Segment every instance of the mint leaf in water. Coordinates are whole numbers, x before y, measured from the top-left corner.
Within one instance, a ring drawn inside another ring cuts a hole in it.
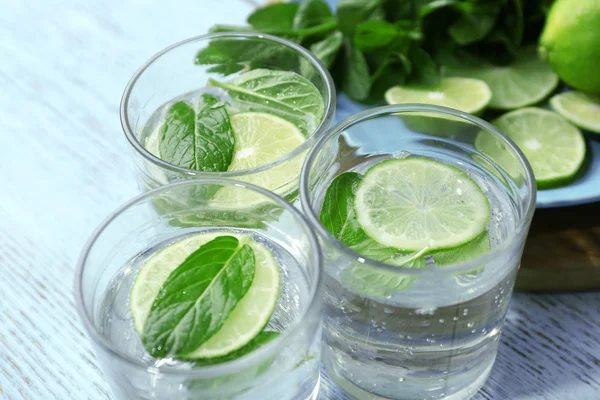
[[[362,178],[361,175],[355,172],[345,172],[336,177],[327,189],[320,215],[320,220],[326,229],[331,233],[343,244],[364,257],[383,262],[389,261],[398,255],[399,251],[393,248],[387,247],[378,243],[369,237],[360,226],[357,220],[355,209],[355,193]]]
[[[160,289],[144,325],[144,330],[141,336],[142,342],[147,351],[154,357],[172,356],[176,358],[183,358],[196,349],[218,331],[239,301],[246,293],[253,282],[255,270],[255,261],[253,249],[232,236],[220,236],[202,246],[183,261],[169,276]]]
[[[160,137],[159,144],[160,153],[163,160],[176,165],[194,170],[215,172],[226,171],[231,163],[233,156],[235,140],[229,117],[224,103],[219,101],[216,97],[207,94],[200,96],[197,112],[186,102],[181,101],[171,106],[167,113]]]
[[[354,196],[358,185],[362,179],[361,175],[355,172],[346,172],[337,176],[331,183],[326,192],[320,215],[320,221],[328,231],[342,243],[347,246],[355,245],[365,241],[367,236],[358,223],[354,206]]]
[[[298,74],[285,71],[261,69],[254,69],[239,76],[226,83],[217,81],[209,78],[210,85],[226,90],[236,105],[246,110],[270,113],[281,117],[297,125],[304,134],[308,135],[317,127],[324,115],[324,105],[322,97],[318,90],[310,81]]]
[[[491,250],[489,238],[487,231],[484,231],[483,233],[473,240],[457,248],[438,252],[432,255],[435,262],[438,266],[452,265],[454,264],[463,263],[483,255]],[[462,273],[460,274],[477,274],[481,272],[483,268],[479,267]]]
[[[231,353],[221,357],[217,357],[206,359],[200,359],[194,360],[194,363],[199,366],[213,365],[237,359],[249,354],[280,336],[280,333],[275,331],[265,331],[261,332],[243,347]]]

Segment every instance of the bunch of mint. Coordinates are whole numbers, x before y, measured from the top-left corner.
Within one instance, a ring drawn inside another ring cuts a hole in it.
[[[384,92],[390,87],[403,84],[436,85],[440,78],[440,65],[484,61],[496,64],[509,64],[522,47],[536,42],[543,27],[544,17],[553,0],[339,0],[335,15],[324,0],[305,0],[300,3],[273,3],[250,14],[245,27],[222,25],[214,26],[210,32],[237,31],[254,31],[271,34],[295,41],[308,49],[320,59],[330,71],[340,89],[353,100],[365,103],[377,103],[382,101]]]

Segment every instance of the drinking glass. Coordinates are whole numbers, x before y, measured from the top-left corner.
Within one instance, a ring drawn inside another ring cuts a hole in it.
[[[126,203],[107,218],[93,234],[83,250],[76,270],[75,289],[77,309],[95,349],[98,361],[117,399],[266,399],[281,400],[314,399],[318,391],[320,354],[321,257],[317,238],[299,211],[285,200],[259,187],[228,180],[202,179],[173,183],[145,193]],[[154,359],[146,352],[134,327],[129,309],[129,295],[137,273],[146,260],[163,248],[193,234],[210,231],[246,233],[271,250],[280,268],[280,292],[276,307],[266,329],[280,332],[280,336],[243,357],[210,366],[200,366],[171,359]],[[206,187],[226,189],[240,198],[246,196],[260,197],[268,209],[240,208],[238,202],[218,201],[212,196],[195,196],[196,202],[178,208],[171,205],[192,193],[206,193]]]
[[[467,399],[483,385],[491,370],[496,356],[500,335],[535,205],[535,182],[531,168],[522,153],[512,141],[495,127],[474,116],[448,108],[416,104],[406,104],[381,107],[359,113],[339,123],[320,138],[308,155],[301,176],[301,203],[310,224],[317,232],[321,241],[325,265],[323,361],[330,376],[352,397],[359,399]],[[362,256],[340,242],[321,223],[320,214],[326,191],[335,177],[347,171],[363,173],[371,166],[384,160],[405,157],[426,157],[452,165],[466,172],[478,185],[489,200],[491,216],[486,228],[491,248],[482,255],[451,265],[439,266],[427,255],[425,268],[414,268],[390,266]]]
[[[309,149],[329,125],[335,112],[335,89],[332,78],[321,62],[304,48],[290,41],[269,35],[257,33],[222,32],[199,36],[174,44],[155,55],[136,72],[126,88],[121,103],[121,123],[132,152],[141,189],[149,190],[174,181],[198,178],[228,178],[259,185],[291,200],[297,198],[300,169]],[[306,127],[306,140],[294,150],[274,161],[247,170],[218,172],[204,172],[181,167],[162,160],[146,148],[146,141],[161,119],[161,110],[176,99],[187,99],[202,92],[219,95],[219,91],[214,88],[203,87],[210,78],[227,81],[249,70],[258,68],[296,72],[308,80],[319,90],[324,106],[324,117]],[[200,65],[195,62],[196,54],[209,48],[229,55],[226,63],[216,54],[213,63]],[[279,173],[287,176],[287,180],[277,179],[274,183],[269,177]]]

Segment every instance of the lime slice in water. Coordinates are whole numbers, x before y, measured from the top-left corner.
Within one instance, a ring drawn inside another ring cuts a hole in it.
[[[260,166],[275,161],[288,154],[302,144],[305,139],[298,127],[286,120],[272,114],[257,112],[243,112],[231,116],[231,122],[235,135],[235,149],[234,158],[228,170],[233,171],[241,171]],[[306,153],[303,153],[270,169],[253,174],[238,177],[237,180],[255,184],[283,196],[288,194],[297,188],[299,175]],[[238,197],[239,190],[229,190],[226,186],[215,194],[215,200],[222,202],[229,202],[238,203],[242,206],[247,207],[263,201],[259,194],[253,199],[247,193],[243,193],[243,198]]]
[[[554,187],[567,183],[573,178],[580,168],[585,158],[586,147],[582,132],[556,113],[542,109],[529,107],[513,111],[503,115],[494,121],[492,123],[509,136],[521,149],[532,166],[536,180],[538,189],[542,189]],[[485,148],[485,143],[476,143],[484,138],[479,134],[475,144],[477,148]],[[488,149],[492,151],[492,146]]]
[[[358,222],[367,234],[379,243],[406,251],[418,251],[427,247],[432,250],[456,247],[473,239],[484,231],[490,215],[488,200],[477,184],[463,171],[455,167],[429,159],[421,158],[407,158],[384,161],[374,166],[366,173],[357,190],[355,206]]]
[[[389,104],[416,103],[422,103],[448,107],[475,114],[484,109],[490,101],[492,95],[490,89],[485,82],[477,79],[463,78],[443,78],[438,86],[396,86],[387,90],[384,97]]]
[[[512,64],[505,66],[484,65],[446,68],[446,74],[450,76],[461,76],[475,78],[485,81],[491,90],[492,96],[489,107],[497,109],[514,109],[537,103],[547,97],[556,87],[559,81],[558,77],[546,62],[540,59],[535,49],[530,48],[524,50]]]
[[[250,239],[248,243],[254,251],[256,268],[254,279],[250,288],[231,313],[219,331],[189,355],[189,358],[207,358],[223,356],[241,348],[248,343],[261,332],[268,322],[275,308],[279,294],[280,280],[278,264],[269,250],[264,246]],[[146,261],[138,273],[130,293],[130,308],[135,329],[141,334],[154,300],[160,288],[172,271],[176,269],[188,256],[200,247],[224,233],[203,233],[188,237],[170,245],[155,254]],[[233,236],[241,240],[246,235],[227,233],[228,236]]]
[[[553,96],[550,100],[550,104],[553,109],[562,116],[579,127],[592,132],[600,133],[600,95],[587,94],[579,91],[570,91]]]

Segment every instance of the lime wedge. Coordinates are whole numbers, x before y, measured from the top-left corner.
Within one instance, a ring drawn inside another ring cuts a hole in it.
[[[556,113],[538,108],[529,107],[506,113],[491,123],[496,126],[511,138],[523,152],[533,168],[538,190],[562,185],[571,180],[581,167],[585,157],[586,147],[584,139],[580,130]],[[477,148],[486,148],[485,143],[478,143],[483,136],[479,134],[475,144]],[[488,155],[495,156],[489,152],[493,151],[494,147],[488,146]],[[502,153],[497,156],[502,157]]]
[[[486,82],[492,93],[492,97],[488,107],[498,109],[514,109],[537,103],[544,99],[557,87],[559,80],[557,76],[546,62],[540,59],[535,49],[531,48],[523,51],[520,55],[510,66],[497,66],[486,64],[475,66],[446,68],[446,74],[450,76],[461,76],[479,79]]]
[[[550,100],[550,105],[555,111],[568,120],[582,129],[597,133],[600,133],[600,95],[587,94],[579,91],[570,91],[553,96]]]
[[[463,171],[455,167],[429,159],[421,158],[406,158],[384,161],[374,166],[366,173],[357,190],[355,204],[358,222],[367,234],[379,243],[406,251],[418,251],[427,247],[431,250],[452,248],[471,241],[485,230],[490,214],[488,200],[477,184]]]
[[[231,122],[235,135],[235,149],[234,158],[228,170],[233,171],[241,171],[260,166],[275,161],[288,154],[299,146],[305,141],[305,137],[295,125],[284,119],[271,114],[258,112],[243,112],[231,116]],[[253,174],[238,177],[237,180],[257,185],[284,196],[297,189],[300,172],[306,153],[303,153],[295,157],[267,170]],[[238,196],[241,191],[237,190],[233,191],[225,187],[216,193],[214,199],[220,202],[231,202],[238,203],[242,206],[247,207],[262,202],[262,196],[256,194],[256,198],[251,198],[247,193],[243,193],[243,199]]]
[[[453,77],[442,79],[439,85],[431,87],[407,86],[396,86],[387,90],[384,97],[389,104],[416,103],[429,104],[448,107],[469,113],[475,114],[483,110],[489,102],[492,96],[490,89],[486,83],[478,79],[462,78]]]
[[[219,331],[197,349],[190,354],[189,358],[208,358],[224,356],[243,347],[262,331],[268,322],[275,308],[279,294],[279,266],[270,251],[264,246],[250,239],[248,243],[254,251],[256,269],[254,279],[248,291],[233,310]],[[138,273],[130,293],[130,308],[135,329],[141,334],[146,319],[160,288],[172,271],[178,267],[187,257],[201,246],[223,234],[221,233],[202,233],[185,238],[168,246],[155,254],[146,261]],[[246,235],[226,233],[239,239],[247,238]]]

